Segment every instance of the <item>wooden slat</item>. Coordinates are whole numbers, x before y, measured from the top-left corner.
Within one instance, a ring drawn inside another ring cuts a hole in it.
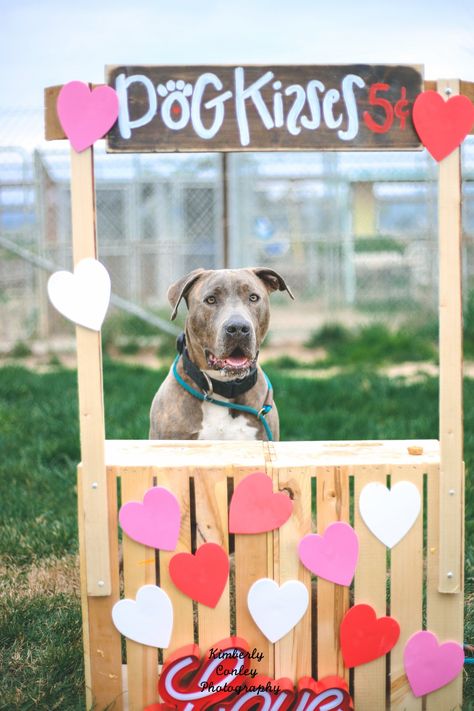
[[[293,500],[293,513],[289,520],[273,534],[278,538],[278,555],[275,559],[274,579],[280,585],[290,580],[298,580],[304,583],[308,591],[309,603],[307,611],[295,627],[283,638],[275,644],[275,678],[288,677],[296,683],[302,676],[311,676],[312,665],[311,612],[311,573],[300,563],[297,552],[299,542],[303,536],[311,532],[311,467],[305,468],[286,468],[274,469],[273,478],[279,491],[286,490]]]
[[[463,643],[463,597],[462,593],[447,595],[438,591],[440,531],[439,510],[439,468],[433,465],[428,472],[428,529],[427,552],[427,629],[437,635],[440,642],[451,640]],[[459,711],[462,707],[462,691],[463,677],[462,673],[448,685],[426,696],[426,711]]]
[[[204,543],[211,542],[216,543],[229,552],[228,539],[228,512],[227,477],[225,469],[214,469],[210,470],[194,470],[195,499],[196,503],[196,543],[197,549]],[[198,603],[198,623],[199,645],[202,652],[206,652],[215,642],[230,635],[230,610],[229,581],[215,609]]]
[[[81,455],[83,470],[83,496],[85,516],[85,539],[88,595],[111,595],[111,578],[108,536],[108,512],[105,461],[105,431],[102,374],[101,334],[77,325],[76,332]],[[73,249],[74,265],[84,258],[97,258],[95,222],[95,198],[92,148],[80,153],[71,150],[71,194]]]
[[[369,603],[375,610],[378,617],[386,615],[386,548],[368,529],[361,518],[358,505],[360,493],[363,487],[370,482],[379,482],[386,485],[387,477],[387,468],[383,466],[358,467],[355,473],[355,490],[354,517],[355,529],[359,536],[360,550],[360,555],[355,577],[354,592],[355,604]],[[386,658],[383,657],[354,669],[354,704],[356,711],[383,711],[386,707]]]
[[[460,150],[456,149],[439,164],[438,191],[439,269],[439,408],[441,464],[440,495],[440,536],[439,591],[446,593],[457,593],[462,589],[463,563],[461,554],[462,544],[461,487],[463,464],[463,414],[462,379],[463,367],[462,344],[461,244],[462,240],[461,217],[461,181]],[[438,90],[444,98],[459,94],[459,81],[438,81]]]
[[[255,648],[264,654],[262,661],[258,663],[258,672],[274,677],[274,653],[273,646],[258,629],[249,612],[247,602],[248,591],[253,583],[260,578],[267,577],[272,579],[274,575],[273,562],[273,533],[262,533],[261,534],[243,535],[236,534],[234,538],[235,594],[236,628],[237,635],[247,640],[251,649]],[[264,471],[263,450],[261,466],[253,469],[236,465],[232,472],[234,483],[234,490],[239,482],[246,476],[256,470]],[[268,472],[271,476],[271,467]]]
[[[391,711],[422,711],[422,699],[413,695],[404,671],[403,652],[406,642],[412,634],[422,629],[423,615],[423,573],[424,569],[423,550],[423,507],[416,522],[404,538],[391,551],[391,601],[390,613],[400,624],[400,639],[392,651],[390,659],[391,667]],[[415,484],[423,502],[423,468],[400,466],[391,468],[391,485],[408,480]]]
[[[193,614],[193,603],[191,599],[175,587],[169,575],[169,562],[176,553],[183,552],[191,553],[191,534],[189,472],[188,468],[160,468],[154,470],[158,486],[163,486],[170,490],[178,499],[181,511],[181,527],[176,550],[172,552],[160,551],[159,556],[160,586],[166,591],[170,598],[173,606],[174,616],[173,630],[170,645],[164,653],[164,660],[182,646],[188,645],[194,641]]]
[[[86,557],[82,475],[81,465],[78,469],[78,521],[83,637],[86,695],[87,708],[105,708],[114,703],[114,711],[122,711],[123,706],[121,674],[122,670],[121,649],[121,636],[112,623],[112,607],[118,601],[120,594],[118,551],[118,538],[116,482],[114,469],[109,471],[107,488],[110,505],[110,516],[108,520],[110,552],[109,553],[112,566],[111,585],[111,595],[106,597],[88,596],[86,574]]]
[[[349,588],[318,578],[317,585],[317,623],[318,645],[318,678],[336,674],[348,680],[348,671],[344,666],[340,647],[339,632],[340,623],[349,606]],[[317,533],[322,534],[328,525],[336,521],[344,521],[349,522],[349,484],[348,469],[344,467],[317,468]]]
[[[128,711],[141,711],[145,706],[154,702],[157,698],[158,664],[158,653],[156,648],[140,644],[132,640],[126,639],[128,690]],[[131,539],[124,533],[123,538],[123,555],[124,589],[125,597],[134,600],[138,591],[143,585],[156,584],[155,565],[155,550],[145,546]],[[122,505],[130,501],[142,501],[146,491],[153,486],[153,476],[151,468],[124,468],[121,472],[121,483]]]

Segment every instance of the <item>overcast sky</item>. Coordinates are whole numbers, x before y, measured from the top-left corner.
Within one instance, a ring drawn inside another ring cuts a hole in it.
[[[75,80],[103,82],[105,64],[302,63],[409,63],[424,64],[427,79],[456,77],[474,81],[474,0],[272,0],[136,0],[129,2],[120,0],[64,0],[0,0],[0,107],[41,108],[43,87]]]

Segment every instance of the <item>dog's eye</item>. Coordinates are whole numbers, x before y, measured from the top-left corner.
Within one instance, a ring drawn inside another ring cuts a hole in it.
[[[252,293],[251,295],[250,293],[249,299],[251,302],[255,302],[259,301],[260,298],[258,294]]]
[[[209,304],[211,305],[216,303],[216,297],[212,295],[210,295],[204,299],[205,303]]]

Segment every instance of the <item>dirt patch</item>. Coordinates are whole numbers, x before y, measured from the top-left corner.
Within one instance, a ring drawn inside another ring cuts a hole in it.
[[[51,558],[42,560],[29,566],[20,566],[0,564],[0,596],[4,598],[12,597],[16,599],[20,597],[32,599],[42,595],[51,596],[60,594],[71,595],[78,597],[80,593],[79,557],[70,555],[59,558]]]

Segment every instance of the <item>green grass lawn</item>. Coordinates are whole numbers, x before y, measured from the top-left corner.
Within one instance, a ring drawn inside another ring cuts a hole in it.
[[[75,469],[79,453],[75,372],[60,370],[41,375],[19,367],[0,368],[0,553],[0,709],[58,709],[72,711],[84,708],[80,611],[78,598]],[[281,437],[288,440],[437,438],[437,380],[427,378],[420,382],[409,384],[364,372],[340,375],[326,380],[312,380],[290,377],[277,370],[266,369],[274,384],[281,420]],[[165,373],[121,365],[108,361],[104,368],[107,438],[146,438],[150,400]],[[473,485],[470,479],[467,488],[467,581],[467,597],[474,601],[474,510]],[[474,380],[465,383],[465,452],[468,469],[472,471],[474,463]],[[472,604],[466,606],[466,639],[474,643],[474,609]],[[474,669],[466,683],[466,701],[474,698]]]

